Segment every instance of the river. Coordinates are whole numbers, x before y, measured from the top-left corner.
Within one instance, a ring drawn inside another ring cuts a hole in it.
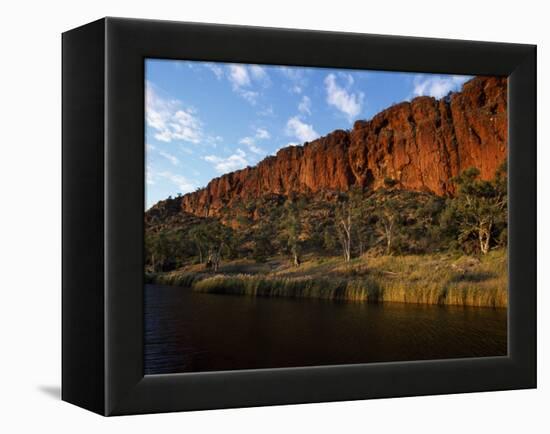
[[[507,354],[507,309],[402,304],[398,303],[375,304],[325,301],[309,299],[269,298],[193,293],[190,289],[156,285],[145,285],[145,374],[154,374],[341,364],[470,357],[502,356]]]

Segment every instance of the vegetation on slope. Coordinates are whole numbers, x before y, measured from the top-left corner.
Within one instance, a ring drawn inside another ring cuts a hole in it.
[[[223,265],[217,273],[207,271],[195,265],[167,273],[148,274],[149,282],[186,287],[191,287],[194,291],[211,293],[270,297],[275,296],[371,302],[394,302],[495,307],[505,307],[507,303],[507,270],[506,251],[499,248],[480,258],[457,254],[406,255],[402,256],[373,256],[365,255],[348,262],[338,257],[316,259],[307,257],[298,269],[282,258],[274,258],[263,264],[245,260],[232,261]]]
[[[373,191],[358,190],[286,197],[271,195],[226,209],[221,220],[199,217],[184,213],[169,199],[146,213],[146,270],[151,281],[188,287],[204,292],[269,296],[308,297],[332,299],[385,302],[389,301],[502,307],[507,305],[506,249],[507,216],[506,171],[504,165],[492,182],[479,180],[477,169],[468,169],[455,179],[457,194],[453,197],[440,197],[429,193],[398,190],[390,178],[386,182],[386,188]]]

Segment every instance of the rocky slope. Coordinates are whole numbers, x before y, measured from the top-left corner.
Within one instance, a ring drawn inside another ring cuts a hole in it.
[[[475,166],[480,170],[482,179],[491,179],[499,165],[505,160],[507,152],[507,83],[505,78],[477,77],[464,84],[462,91],[440,100],[429,97],[419,97],[393,106],[381,112],[368,121],[356,121],[351,131],[338,130],[302,146],[293,146],[282,149],[274,156],[268,157],[255,166],[223,175],[212,180],[205,188],[178,198],[180,209],[195,215],[208,216],[218,215],[222,207],[269,194],[310,193],[328,190],[347,190],[356,185],[376,189],[384,185],[385,180],[392,179],[400,189],[431,192],[440,195],[453,194],[454,188],[450,179],[469,167]]]

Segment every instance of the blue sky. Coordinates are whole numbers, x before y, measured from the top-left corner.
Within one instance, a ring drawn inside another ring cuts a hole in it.
[[[146,132],[146,208],[167,197],[189,192],[204,186],[214,177],[255,164],[285,146],[302,144],[337,129],[350,129],[356,119],[369,119],[378,112],[396,103],[422,95],[428,95],[440,98],[449,92],[458,90],[469,77],[463,76],[276,66],[146,59]]]

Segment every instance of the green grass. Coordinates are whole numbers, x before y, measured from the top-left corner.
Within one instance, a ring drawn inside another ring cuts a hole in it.
[[[345,263],[341,258],[306,258],[300,267],[292,267],[285,259],[273,258],[265,264],[242,261],[230,262],[224,265],[218,274],[206,272],[197,266],[189,267],[169,273],[158,274],[150,277],[150,281],[161,284],[189,287],[198,292],[273,297],[311,298],[368,302],[393,302],[494,307],[507,307],[507,263],[505,250],[498,250],[480,258],[449,254],[396,256],[364,256]]]

